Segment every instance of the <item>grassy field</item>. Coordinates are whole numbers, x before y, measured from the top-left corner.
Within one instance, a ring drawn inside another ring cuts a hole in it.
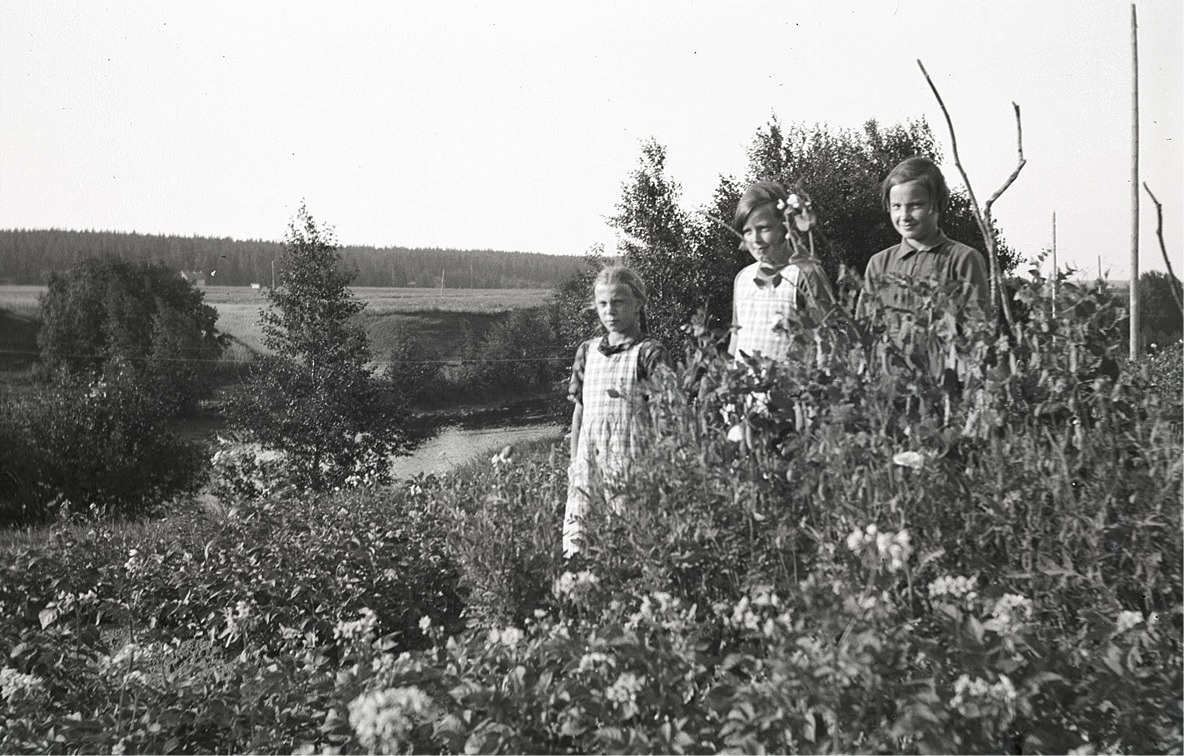
[[[457,347],[466,328],[479,335],[512,310],[539,306],[545,303],[551,292],[544,289],[448,289],[359,287],[352,291],[368,305],[362,315],[373,353],[379,358],[389,350],[390,339],[402,326],[429,334],[445,355]],[[202,289],[206,302],[219,310],[218,328],[241,344],[230,351],[228,358],[234,360],[244,358],[246,352],[263,350],[259,315],[267,303],[264,290],[245,287],[207,287]],[[0,290],[0,312],[6,311],[19,318],[37,319],[40,314],[38,298],[46,289],[42,286],[1,285]],[[35,333],[24,327],[21,332],[22,344],[5,345],[6,349],[36,348]]]

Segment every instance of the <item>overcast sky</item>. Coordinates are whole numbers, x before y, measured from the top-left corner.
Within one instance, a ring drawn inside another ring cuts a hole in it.
[[[1128,277],[1131,193],[1131,3],[1106,0],[715,2],[179,2],[0,2],[0,228],[94,229],[279,240],[301,201],[346,244],[454,247],[580,254],[599,241],[613,250],[616,236],[605,224],[647,137],[663,144],[687,209],[706,204],[721,174],[743,176],[751,137],[770,119],[855,129],[873,117],[885,125],[925,118],[946,151],[946,178],[958,186],[946,123],[915,62],[922,58],[952,114],[963,162],[981,202],[999,187],[1017,163],[1013,100],[1022,108],[1025,169],[994,207],[1007,241],[1028,256],[1051,244],[1054,211],[1061,263]],[[1182,263],[1184,23],[1180,0],[1138,0],[1141,177],[1165,206],[1165,236],[1178,275]],[[1142,194],[1142,270],[1162,269],[1152,203]]]

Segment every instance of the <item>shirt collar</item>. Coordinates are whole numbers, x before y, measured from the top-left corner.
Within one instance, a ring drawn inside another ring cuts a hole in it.
[[[933,244],[924,246],[911,240],[906,239],[902,239],[900,247],[902,256],[909,256],[916,252],[939,252],[949,239],[939,228]]]
[[[643,336],[629,337],[614,346],[609,343],[608,335],[606,333],[600,340],[597,347],[601,354],[608,356],[625,351],[641,340]]]

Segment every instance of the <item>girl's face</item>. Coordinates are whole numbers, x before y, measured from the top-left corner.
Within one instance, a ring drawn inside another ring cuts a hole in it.
[[[918,181],[914,180],[891,186],[889,193],[889,209],[891,222],[903,239],[923,243],[935,236],[938,229],[939,213],[926,188]]]
[[[768,203],[760,206],[749,214],[742,229],[745,246],[755,260],[773,267],[782,267],[789,261],[789,249],[786,243],[786,233],[783,216],[774,203]]]
[[[635,334],[639,329],[640,303],[631,288],[624,284],[597,284],[594,290],[594,303],[600,320],[609,334],[626,335]]]

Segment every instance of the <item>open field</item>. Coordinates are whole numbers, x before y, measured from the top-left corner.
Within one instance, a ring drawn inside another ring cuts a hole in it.
[[[363,324],[371,341],[372,352],[379,358],[388,351],[391,337],[403,327],[429,334],[433,343],[439,346],[445,355],[458,347],[466,328],[478,336],[512,310],[543,305],[552,292],[545,289],[452,289],[357,287],[352,291],[368,305],[362,314]],[[218,330],[232,336],[250,351],[263,351],[259,315],[267,303],[264,290],[245,287],[204,287],[205,302],[218,309]],[[37,319],[40,314],[38,299],[45,290],[45,286],[0,285],[0,311],[7,310],[19,317]],[[35,349],[35,332],[31,344]]]

